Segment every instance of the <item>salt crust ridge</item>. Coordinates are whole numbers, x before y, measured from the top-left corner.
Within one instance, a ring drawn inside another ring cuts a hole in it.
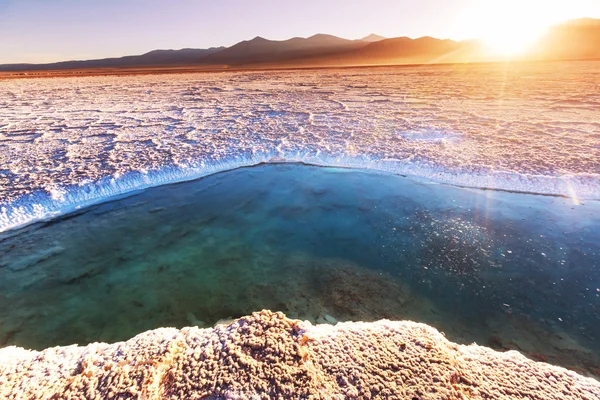
[[[530,360],[515,351],[501,353],[475,345],[464,346],[452,343],[431,326],[407,321],[395,322],[384,320],[372,323],[341,323],[335,326],[316,325],[286,318],[282,313],[263,311],[211,329],[186,328],[182,329],[163,328],[143,333],[127,341],[113,344],[95,343],[82,347],[74,346],[50,348],[40,352],[10,346],[0,350],[0,399],[225,399],[301,398],[320,399],[367,398],[433,399],[600,399],[600,383],[562,368]]]
[[[376,173],[387,173],[411,177],[415,179],[454,186],[490,190],[498,190],[522,193],[570,197],[575,201],[584,200],[600,200],[600,176],[593,174],[580,174],[560,176],[541,176],[495,171],[476,172],[472,171],[454,172],[441,168],[397,160],[371,160],[360,157],[347,157],[320,155],[316,157],[296,154],[287,154],[283,157],[268,153],[249,158],[239,157],[229,161],[210,164],[202,163],[198,166],[175,167],[171,166],[143,173],[131,172],[118,177],[107,177],[98,181],[79,185],[74,185],[57,190],[52,194],[41,192],[32,193],[10,204],[0,203],[0,233],[25,226],[29,224],[58,217],[95,204],[111,201],[138,191],[167,184],[171,184],[199,179],[210,175],[242,168],[254,167],[267,163],[280,163],[301,164],[334,168],[348,168]]]

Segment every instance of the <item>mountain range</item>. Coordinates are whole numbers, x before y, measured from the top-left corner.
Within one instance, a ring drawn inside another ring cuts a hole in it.
[[[44,64],[0,64],[0,71],[23,71],[124,68],[148,68],[155,67],[168,68],[185,67],[214,68],[255,68],[370,65],[497,61],[495,57],[485,50],[485,45],[479,41],[457,41],[427,37],[412,39],[407,37],[387,38],[373,34],[358,40],[350,40],[324,34],[318,34],[307,38],[297,37],[281,41],[270,40],[260,37],[238,43],[230,47],[215,47],[206,49],[156,50],[141,55],[81,61],[67,61]],[[552,27],[536,43],[524,58],[531,60],[582,59],[600,58],[600,19],[577,19]]]

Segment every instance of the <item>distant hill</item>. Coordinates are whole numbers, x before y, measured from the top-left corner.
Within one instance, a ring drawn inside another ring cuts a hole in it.
[[[369,42],[375,42],[380,41],[386,39],[388,39],[384,37],[373,33],[359,40]]]
[[[329,56],[346,52],[366,46],[368,42],[358,40],[349,40],[326,34],[319,34],[306,38],[295,37],[291,39],[280,41],[269,40],[261,37],[257,37],[251,40],[241,42],[205,58],[202,63],[233,65],[246,65],[254,63],[269,63],[307,58],[316,58]]]
[[[46,70],[75,69],[111,68],[171,66],[194,65],[200,63],[203,57],[225,49],[223,47],[215,47],[217,48],[201,49],[161,50],[155,50],[141,55],[81,61],[66,61],[53,63],[39,64],[10,64],[0,65],[0,71],[23,71]]]
[[[424,37],[416,39],[412,39],[407,37],[398,37],[374,42],[366,46],[351,53],[347,53],[342,61],[343,63],[360,64],[380,64],[441,62],[457,61],[458,57],[452,55],[465,49],[467,42],[458,42],[450,40],[442,40],[429,37]]]
[[[326,34],[319,34],[306,38],[297,37],[282,41],[270,40],[260,37],[240,42],[228,48],[165,50],[156,50],[142,55],[82,61],[69,61],[47,64],[20,64],[0,65],[0,71],[14,71],[57,70],[107,68],[179,67],[183,66],[208,68],[217,67],[243,67],[264,68],[300,66],[323,66],[426,63],[495,61],[486,51],[484,45],[477,41],[461,41],[445,40],[428,37],[413,39],[406,37],[386,38],[373,34],[359,40],[350,40]],[[578,19],[552,27],[535,45],[529,54],[521,59],[540,59],[544,60],[600,58],[600,19]]]
[[[600,19],[578,19],[565,22],[550,29],[536,44],[532,50],[533,54],[536,58],[549,59],[573,59],[600,58]]]

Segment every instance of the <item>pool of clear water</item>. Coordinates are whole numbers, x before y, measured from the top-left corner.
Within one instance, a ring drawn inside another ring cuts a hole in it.
[[[17,230],[2,233],[0,237],[0,346],[15,345],[38,349],[56,345],[125,340],[145,330],[168,326],[209,326],[265,308],[285,312],[288,316],[323,323],[352,320],[409,319],[435,326],[453,341],[486,345],[500,350],[517,349],[532,358],[569,367],[592,376],[600,371],[600,203],[592,201],[582,203],[568,198],[460,188],[383,173],[292,164],[266,164],[217,174],[193,181],[156,187]]]

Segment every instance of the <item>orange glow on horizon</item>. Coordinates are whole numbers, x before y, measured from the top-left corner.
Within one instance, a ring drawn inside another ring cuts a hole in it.
[[[562,19],[560,15],[553,16],[552,7],[548,7],[547,1],[508,0],[503,2],[486,2],[483,12],[493,17],[485,26],[481,26],[483,40],[492,54],[508,56],[525,53],[542,35],[544,31],[553,21]]]
[[[469,36],[481,39],[490,55],[503,56],[515,56],[527,53],[543,35],[548,28],[570,19],[581,17],[586,9],[592,7],[597,0],[573,0],[569,3],[543,0],[506,0],[504,1],[482,1],[476,2],[457,20],[457,24],[463,32],[470,32]]]
[[[482,38],[488,51],[493,55],[509,56],[513,56],[527,53],[539,38],[543,35],[545,28],[526,27],[519,29],[514,29],[509,32],[491,32]]]

